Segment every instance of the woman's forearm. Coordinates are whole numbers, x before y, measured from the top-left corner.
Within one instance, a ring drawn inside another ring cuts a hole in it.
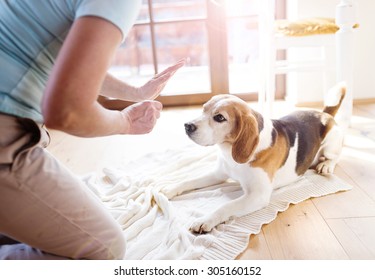
[[[61,110],[45,119],[45,123],[48,128],[60,130],[72,135],[83,137],[94,137],[128,133],[129,129],[129,123],[124,114],[119,111],[107,110],[97,103],[91,105],[84,108],[71,108],[68,110]]]
[[[107,97],[123,100],[134,102],[137,102],[142,101],[137,95],[137,88],[131,85],[130,85],[108,73],[107,74],[105,78],[101,89],[100,94]]]
[[[182,59],[175,63],[174,65],[170,66],[160,73],[157,74],[143,85],[139,87],[135,87],[124,82],[107,73],[101,88],[101,95],[108,97],[135,102],[139,102],[145,100],[153,100],[158,97],[171,77],[174,75],[177,70],[185,65],[187,59]]]

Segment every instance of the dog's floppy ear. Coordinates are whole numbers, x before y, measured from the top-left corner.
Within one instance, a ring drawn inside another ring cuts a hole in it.
[[[249,161],[258,144],[259,140],[259,133],[258,124],[256,119],[253,114],[248,113],[244,115],[240,113],[237,117],[237,122],[234,134],[235,139],[232,148],[232,157],[236,162],[241,164],[245,163]]]

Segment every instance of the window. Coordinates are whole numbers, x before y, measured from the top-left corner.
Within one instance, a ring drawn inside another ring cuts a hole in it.
[[[186,105],[203,103],[215,94],[225,93],[238,94],[246,100],[255,100],[258,87],[257,65],[258,59],[258,19],[257,0],[143,0],[142,8],[137,22],[118,51],[110,71],[115,76],[134,85],[142,85],[155,74],[182,58],[189,58],[186,66],[179,70],[169,82],[159,98],[165,105]]]

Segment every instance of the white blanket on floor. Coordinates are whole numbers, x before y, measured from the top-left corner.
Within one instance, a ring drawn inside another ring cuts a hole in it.
[[[221,184],[183,194],[169,201],[160,191],[161,188],[175,184],[187,178],[194,178],[211,167],[216,159],[216,149],[212,147],[206,148],[194,146],[178,150],[170,150],[163,153],[155,153],[144,156],[117,169],[105,169],[103,179],[96,176],[89,176],[84,180],[91,189],[106,206],[123,228],[127,243],[125,259],[234,259],[247,248],[250,235],[259,233],[263,224],[269,223],[276,218],[278,212],[285,211],[291,203],[295,204],[312,197],[316,197],[351,189],[349,185],[334,176],[321,176],[312,171],[308,171],[305,176],[295,183],[274,192],[269,206],[263,209],[245,216],[231,220],[218,226],[209,234],[198,235],[190,232],[189,228],[194,219],[214,209],[220,205],[241,195],[242,191],[238,183],[229,181]]]

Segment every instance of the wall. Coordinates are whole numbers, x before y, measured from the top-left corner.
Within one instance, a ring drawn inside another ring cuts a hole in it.
[[[375,99],[375,30],[373,29],[375,26],[375,1],[371,0],[352,0],[356,5],[356,9],[357,21],[360,26],[355,32],[354,39],[354,82],[353,95],[355,99]],[[290,75],[287,80],[287,92],[292,100],[297,103],[313,102],[322,101],[324,94],[323,78],[321,73],[300,73],[295,75]],[[335,6],[341,2],[338,0],[288,0],[288,7],[287,12],[289,18],[300,18],[316,16],[325,17],[335,17]],[[336,78],[334,69],[325,75],[327,87],[335,83]],[[329,55],[334,58],[335,50],[333,48],[329,50]],[[317,53],[312,50],[303,56],[308,56],[313,55]],[[301,53],[296,52],[290,55],[301,55]]]

